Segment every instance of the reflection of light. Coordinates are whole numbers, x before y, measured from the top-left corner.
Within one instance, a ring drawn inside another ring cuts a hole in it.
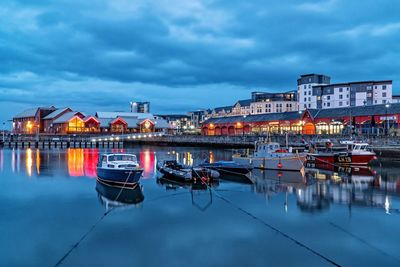
[[[16,156],[15,153],[15,149],[12,150],[12,155],[11,164],[12,172],[15,173],[15,169],[16,159],[15,160]]]
[[[96,177],[96,168],[98,160],[98,149],[94,148],[92,149],[84,149],[84,171],[86,176],[89,177]]]
[[[1,150],[0,153],[0,169],[2,173],[3,169],[3,166],[4,162],[3,158],[4,158],[3,150]]]
[[[155,155],[154,151],[150,150],[145,150],[140,152],[140,165],[143,169],[144,170],[143,174],[143,178],[149,178],[151,174],[155,173],[154,172],[155,160]]]
[[[210,151],[209,154],[209,161],[210,163],[214,163],[214,159],[215,161],[214,156],[214,155],[212,151]]]
[[[37,174],[40,175],[40,153],[39,149],[36,149],[36,166]]]
[[[179,162],[179,153],[176,153],[176,161]]]
[[[386,214],[390,214],[390,203],[388,195],[387,197],[386,195],[385,200],[384,206],[386,213]]]
[[[75,149],[69,148],[67,153],[68,157],[68,172],[70,176],[84,176],[84,158],[83,149]]]
[[[32,168],[33,162],[32,155],[32,151],[29,147],[26,152],[26,168],[28,176],[31,176],[32,174]]]

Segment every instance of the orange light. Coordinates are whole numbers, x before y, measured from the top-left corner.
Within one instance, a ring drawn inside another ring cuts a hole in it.
[[[211,123],[209,126],[210,128],[214,128],[214,124]]]
[[[241,127],[242,125],[242,123],[238,122],[236,124],[237,127]]]

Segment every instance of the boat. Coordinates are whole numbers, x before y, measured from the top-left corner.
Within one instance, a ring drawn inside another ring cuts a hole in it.
[[[112,186],[121,187],[119,186],[133,185],[139,181],[143,173],[143,169],[139,167],[136,156],[134,154],[112,153],[101,154],[97,167],[97,177],[98,181],[105,183]]]
[[[333,151],[331,146],[327,147],[327,149],[323,151],[312,153],[307,153],[307,162],[320,164],[318,163],[341,165],[368,165],[372,160],[376,159],[376,154],[369,148],[369,144],[364,142],[344,141],[340,143],[346,145],[345,151]]]
[[[221,175],[246,175],[250,173],[253,168],[253,167],[249,165],[239,164],[237,162],[233,161],[219,161],[212,163],[208,163],[208,162],[200,164],[199,167],[205,168],[218,171]]]
[[[306,158],[305,154],[299,153],[295,153],[291,152],[291,149],[287,150],[281,148],[279,143],[271,142],[256,142],[255,146],[256,148],[254,154],[249,156],[236,154],[232,156],[234,162],[245,165],[249,165],[256,169],[283,170],[284,171],[299,171],[304,168],[303,164],[304,164]]]
[[[192,167],[181,164],[175,160],[166,160],[157,164],[157,169],[165,178],[172,179],[175,181],[186,183],[190,183],[196,179],[210,180],[211,179],[219,179],[219,172],[205,168],[199,167]]]

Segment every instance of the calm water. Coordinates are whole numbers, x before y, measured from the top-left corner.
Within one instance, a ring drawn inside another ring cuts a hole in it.
[[[95,149],[41,150],[0,150],[0,266],[55,266],[58,262],[62,266],[285,266],[328,266],[332,264],[366,266],[400,266],[400,168],[390,167],[378,167],[371,170],[330,170],[308,171],[303,175],[299,173],[253,172],[251,180],[221,181],[208,189],[187,186],[181,187],[158,179],[154,167],[159,160],[176,158],[187,164],[195,164],[207,158],[213,160],[230,160],[232,150],[212,150],[200,148],[177,148],[141,147],[127,150],[136,153],[145,172],[140,186],[145,200],[134,205],[116,207],[96,192],[96,166],[99,150]]]

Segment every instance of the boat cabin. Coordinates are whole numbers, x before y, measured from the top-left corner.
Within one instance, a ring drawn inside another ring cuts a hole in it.
[[[369,151],[369,144],[367,143],[359,143],[352,141],[343,141],[342,144],[345,144],[348,151]]]
[[[100,167],[107,168],[134,168],[139,166],[136,155],[132,154],[117,154],[112,153],[108,154],[102,154],[99,158],[99,162],[98,166]]]

